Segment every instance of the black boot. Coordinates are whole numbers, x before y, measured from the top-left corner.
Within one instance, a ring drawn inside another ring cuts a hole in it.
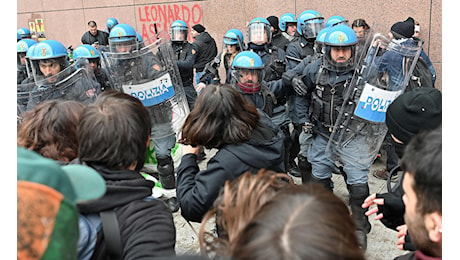
[[[369,188],[368,183],[359,184],[347,185],[349,193],[349,200],[351,208],[353,218],[355,223],[356,229],[356,233],[361,249],[366,250],[367,248],[367,235],[371,229],[371,225],[365,213],[368,209],[363,209],[361,206],[366,198],[369,196]]]
[[[166,156],[164,157],[158,157],[156,158],[158,163],[157,169],[159,173],[159,180],[161,184],[164,189],[173,189],[175,188],[175,184],[174,167],[173,161],[171,156]]]
[[[321,185],[328,190],[332,192],[333,190],[333,183],[331,178],[321,179],[320,179],[316,177],[312,174],[311,175],[311,181],[314,183],[320,184]]]
[[[289,155],[288,161],[289,163],[287,167],[288,171],[292,176],[300,178],[302,175],[298,165],[295,161],[296,156],[297,157],[300,164],[300,159],[298,158],[300,149],[299,138],[299,129],[301,129],[301,127],[297,124],[292,124],[294,125],[294,129],[290,135],[291,141],[291,143],[289,151],[285,151],[290,154]]]
[[[298,157],[298,167],[300,171],[302,182],[302,183],[306,183],[311,182],[312,177],[312,168],[311,163],[308,162],[307,158],[299,154]]]
[[[173,162],[172,157],[157,157],[158,164],[157,169],[159,173],[159,180],[163,189],[173,190],[171,193],[175,196],[165,196],[165,193],[163,193],[163,197],[160,198],[165,201],[165,202],[169,208],[173,213],[179,211],[179,203],[175,194],[175,190],[176,182],[174,172],[174,166]]]

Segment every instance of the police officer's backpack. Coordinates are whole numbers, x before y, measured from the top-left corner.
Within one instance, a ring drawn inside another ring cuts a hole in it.
[[[434,88],[433,77],[433,76],[425,60],[421,57],[419,57],[417,61],[414,69],[409,79],[408,84],[405,90],[405,92],[411,91],[417,88],[424,87]]]

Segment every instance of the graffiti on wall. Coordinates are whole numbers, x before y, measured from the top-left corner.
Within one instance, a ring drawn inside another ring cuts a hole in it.
[[[151,44],[150,39],[156,38],[156,33],[163,31],[168,32],[170,24],[177,20],[183,20],[190,28],[196,24],[201,23],[202,17],[202,10],[200,4],[163,4],[161,5],[147,5],[138,7],[138,19],[142,29],[140,33],[144,41],[148,44]],[[189,41],[191,40],[190,33],[189,35]]]
[[[32,39],[34,39],[38,41],[46,40],[44,25],[44,20],[40,18],[35,19],[31,18],[33,19],[29,19],[29,31],[30,29]]]

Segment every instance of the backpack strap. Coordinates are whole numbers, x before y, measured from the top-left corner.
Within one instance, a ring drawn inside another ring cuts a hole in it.
[[[100,211],[100,215],[102,223],[102,227],[104,235],[104,238],[106,246],[106,250],[107,254],[110,259],[122,259],[122,247],[121,240],[120,231],[117,218],[114,210]]]

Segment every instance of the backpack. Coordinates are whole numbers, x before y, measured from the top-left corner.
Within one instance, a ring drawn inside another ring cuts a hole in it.
[[[98,214],[80,215],[79,259],[89,259],[93,260],[108,259],[122,259],[122,251],[119,227],[116,215],[114,210],[107,210]],[[83,228],[84,230],[83,234],[88,234],[84,237],[81,236]]]
[[[422,57],[419,57],[417,61],[414,69],[409,79],[408,84],[404,92],[408,92],[413,90],[417,88],[423,87],[434,88],[433,80],[433,76],[431,72],[429,67],[426,62]]]

